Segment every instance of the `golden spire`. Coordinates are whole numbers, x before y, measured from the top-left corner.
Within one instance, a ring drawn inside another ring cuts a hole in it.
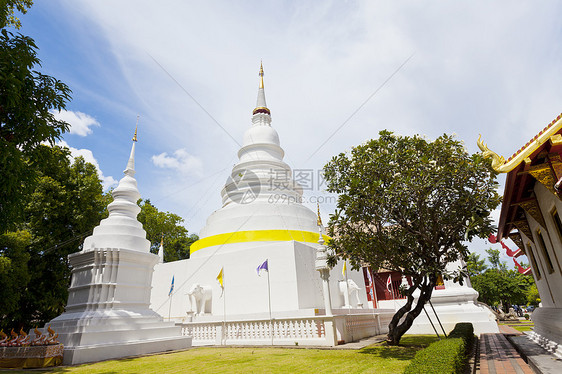
[[[260,73],[259,71],[260,81],[259,88],[264,88],[264,84],[263,77],[264,76],[263,65],[262,61],[260,61]]]
[[[160,243],[163,248],[163,232],[161,238],[161,243]]]
[[[323,226],[322,222],[319,208],[319,204],[317,202],[317,225],[321,227],[322,226]]]
[[[260,81],[259,85],[257,102],[256,107],[253,111],[253,115],[257,114],[258,113],[262,113],[270,115],[270,111],[267,107],[265,97],[264,84],[263,75],[264,77],[263,64],[264,63],[260,62],[260,72],[259,70]]]
[[[137,119],[134,135],[132,139],[133,142],[137,142],[137,133],[139,118],[141,116],[137,115]]]

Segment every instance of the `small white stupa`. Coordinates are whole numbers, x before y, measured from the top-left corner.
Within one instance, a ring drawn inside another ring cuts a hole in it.
[[[112,193],[114,200],[108,207],[109,215],[94,229],[93,234],[85,239],[82,251],[69,255],[69,261],[72,268],[72,277],[66,311],[48,323],[58,334],[58,338],[64,345],[64,364],[75,364],[170,350],[184,349],[191,346],[191,338],[182,336],[180,328],[169,322],[164,322],[161,316],[149,308],[154,265],[159,262],[159,256],[150,253],[150,243],[146,238],[146,233],[137,218],[140,208],[137,204],[140,195],[135,177],[134,160],[137,131],[135,131],[130,157],[119,185]]]

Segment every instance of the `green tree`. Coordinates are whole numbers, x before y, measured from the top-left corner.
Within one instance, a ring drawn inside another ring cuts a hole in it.
[[[535,283],[533,283],[529,288],[527,291],[527,304],[530,305],[537,306],[540,302],[540,296],[538,290],[538,289]]]
[[[168,212],[160,212],[148,199],[139,201],[141,211],[137,218],[142,223],[144,228],[147,233],[147,238],[151,243],[151,253],[158,253],[162,237],[164,248],[164,261],[169,262],[189,258],[190,253],[189,251],[192,243],[199,239],[196,234],[188,235],[188,231],[182,224],[184,220],[178,215]]]
[[[15,15],[16,10],[23,14],[27,13],[27,11],[33,4],[33,0],[0,0],[0,28],[3,28],[7,26],[13,26],[18,29],[21,27],[21,22]]]
[[[41,153],[42,162],[39,166],[37,186],[32,194],[27,197],[29,201],[25,209],[25,227],[33,236],[27,250],[30,256],[28,264],[30,279],[28,290],[22,295],[19,318],[27,323],[34,324],[43,324],[63,312],[67,299],[71,273],[67,257],[70,254],[81,250],[82,239],[91,233],[93,228],[99,223],[106,210],[101,183],[94,165],[88,163],[80,156],[71,163],[69,149],[58,147],[39,146],[37,151]]]
[[[377,139],[353,148],[350,154],[341,154],[333,158],[324,168],[328,191],[339,194],[337,208],[329,223],[330,246],[339,258],[348,258],[355,268],[367,262],[373,269],[386,268],[411,277],[413,283],[406,293],[406,304],[394,314],[389,326],[388,343],[394,345],[399,344],[400,339],[423,309],[424,304],[429,300],[440,273],[446,278],[462,279],[459,273],[447,274],[445,268],[446,264],[469,255],[464,240],[470,240],[476,236],[484,238],[490,234],[493,228],[489,212],[499,204],[500,198],[497,192],[496,174],[488,162],[479,154],[469,155],[461,142],[448,135],[443,135],[432,142],[420,136],[407,137],[395,135],[387,131],[382,131]],[[413,292],[419,289],[421,293],[415,307]]]
[[[471,277],[472,287],[479,292],[479,296],[478,300],[490,305],[498,306],[501,305],[507,313],[509,306],[515,304],[519,305],[527,303],[527,296],[529,287],[533,284],[532,277],[523,275],[514,270],[501,270],[496,268],[486,269],[484,273]]]
[[[476,253],[470,253],[466,261],[467,268],[467,272],[470,277],[480,274],[485,271],[487,267],[485,263],[485,259],[480,259],[480,256]]]
[[[18,231],[16,232],[11,232],[0,235],[0,320],[0,328],[6,330],[15,321],[21,321],[22,319],[19,312],[22,296],[26,291],[30,279],[30,275],[28,269],[28,263],[30,256],[27,249],[31,242],[31,234],[27,231]]]
[[[39,73],[40,61],[37,56],[37,46],[32,38],[18,34],[14,34],[3,28],[6,24],[17,24],[18,20],[13,18],[14,7],[22,12],[31,5],[31,1],[21,0],[19,1],[6,1],[0,4],[0,79],[0,183],[2,190],[0,197],[0,234],[14,229],[21,218],[25,205],[25,197],[33,191],[37,177],[37,165],[41,163],[41,152],[37,152],[37,147],[43,142],[48,142],[52,145],[69,127],[67,122],[56,120],[51,110],[63,110],[70,99],[70,90],[67,85],[50,76]]]
[[[492,267],[500,270],[505,271],[507,270],[507,266],[504,262],[500,260],[500,251],[495,249],[490,248],[486,250],[486,251],[488,255],[488,261],[492,266]]]

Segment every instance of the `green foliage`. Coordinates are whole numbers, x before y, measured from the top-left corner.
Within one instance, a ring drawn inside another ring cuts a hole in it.
[[[467,355],[472,347],[474,336],[474,331],[471,323],[458,323],[446,339],[435,342],[425,349],[417,353],[415,357],[406,368],[404,374],[426,374],[459,373],[463,373],[467,362]]]
[[[527,290],[527,305],[529,305],[538,306],[540,302],[540,296],[536,285],[533,281],[533,285],[532,283]]]
[[[328,243],[338,257],[347,257],[355,268],[367,263],[374,269],[385,268],[411,276],[414,285],[407,291],[411,295],[415,289],[422,289],[420,299],[422,305],[430,296],[440,273],[446,278],[462,279],[459,273],[446,274],[446,264],[469,255],[465,242],[475,237],[487,237],[493,228],[490,212],[501,202],[497,191],[496,174],[487,161],[479,154],[469,155],[461,142],[448,135],[443,135],[432,142],[419,136],[407,137],[395,135],[387,131],[381,131],[378,139],[369,141],[352,149],[350,154],[341,154],[333,158],[324,168],[328,192],[339,193],[336,211],[329,223],[329,234],[333,239]],[[398,319],[407,312],[404,322],[407,328],[421,311],[421,306],[410,309],[413,304],[409,302],[394,315]],[[391,321],[389,337],[394,333]]]
[[[64,109],[70,97],[70,90],[68,86],[53,77],[42,74],[35,70],[41,65],[37,55],[37,46],[32,38],[19,34],[15,35],[2,28],[0,35],[0,183],[2,190],[0,197],[0,233],[15,229],[16,223],[21,219],[25,196],[33,191],[37,175],[36,165],[41,163],[41,152],[37,152],[37,147],[43,142],[48,142],[52,145],[69,128],[66,122],[56,120],[51,111]],[[9,1],[7,5],[1,7],[0,21],[6,22],[6,16],[14,6],[21,11],[30,1]]]
[[[30,256],[27,249],[31,242],[31,234],[27,231],[18,231],[16,232],[11,232],[0,235],[0,319],[0,328],[7,330],[13,320],[17,320],[21,318],[19,310],[22,296],[25,292],[29,283],[30,277],[27,264],[29,260]]]
[[[480,274],[486,270],[487,266],[485,265],[485,261],[484,259],[480,259],[479,255],[475,253],[470,253],[466,260],[467,272],[470,277]]]
[[[507,266],[504,262],[500,261],[500,251],[495,249],[490,248],[486,250],[486,251],[488,255],[488,260],[492,266],[492,267],[503,271],[507,270]]]
[[[164,261],[167,262],[189,258],[190,252],[189,252],[191,244],[198,240],[198,236],[194,234],[188,236],[188,231],[182,224],[184,220],[178,215],[168,212],[160,212],[148,199],[139,201],[141,211],[137,218],[143,225],[143,227],[147,233],[147,238],[151,243],[151,253],[158,253],[162,237],[164,248]]]
[[[434,343],[427,348],[417,353],[415,357],[406,368],[404,374],[433,374],[456,373],[463,373],[465,359],[465,344],[462,338],[453,338],[451,339],[445,339]]]
[[[21,22],[15,15],[16,10],[23,14],[27,13],[27,11],[33,4],[33,0],[0,0],[0,28],[3,28],[7,26],[13,26],[18,29],[21,27]]]
[[[479,300],[489,305],[497,305],[501,304],[507,308],[514,303],[518,305],[527,303],[527,290],[534,282],[531,276],[525,276],[514,270],[501,270],[494,268],[492,269],[487,269],[484,273],[477,275],[471,277],[472,287],[479,292]]]
[[[507,270],[507,266],[504,262],[500,261],[500,251],[489,248],[486,252],[488,253],[488,260],[493,267],[482,272],[477,272],[470,274],[473,288],[479,292],[479,300],[489,305],[503,305],[507,312],[509,307],[514,304],[520,305],[530,303],[530,300],[537,300],[530,295],[536,288],[532,276],[528,275],[524,275],[515,270]],[[467,269],[474,265],[474,261],[467,262]],[[536,296],[538,299],[538,291],[536,291]],[[474,256],[479,259],[478,255]]]
[[[466,352],[468,354],[473,344],[474,338],[474,328],[472,323],[465,322],[461,322],[456,324],[453,330],[449,333],[448,338],[459,338],[463,339],[465,344]]]
[[[85,162],[81,156],[70,163],[68,149],[57,147],[39,146],[35,151],[41,155],[42,164],[37,164],[38,178],[34,192],[27,197],[28,203],[25,209],[24,222],[20,226],[26,229],[32,237],[26,247],[28,276],[28,286],[24,290],[14,289],[5,291],[11,293],[18,292],[20,298],[17,313],[6,313],[5,323],[9,324],[24,323],[28,326],[45,323],[62,312],[67,301],[70,272],[67,256],[81,249],[81,241],[99,222],[105,210],[101,182],[93,165]]]

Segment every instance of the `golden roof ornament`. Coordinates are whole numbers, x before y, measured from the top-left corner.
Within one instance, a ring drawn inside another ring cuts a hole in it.
[[[132,139],[133,142],[137,142],[137,133],[139,118],[141,116],[137,115],[137,119],[134,135]]]
[[[541,131],[530,140],[510,157],[506,160],[505,158],[490,150],[482,140],[480,135],[477,141],[478,146],[482,152],[483,158],[492,158],[492,168],[499,173],[507,173],[514,169],[535,152],[541,146],[549,140],[552,144],[560,144],[561,139],[558,133],[562,128],[562,114],[560,114]]]
[[[259,88],[263,89],[264,87],[264,83],[263,78],[264,74],[263,67],[263,63],[264,62],[260,61],[260,73],[259,71],[260,81]]]
[[[163,248],[163,236],[164,238],[163,234],[163,232],[161,236],[161,242],[160,244]]]
[[[320,213],[319,207],[319,203],[317,203],[317,225],[321,227],[323,226]]]
[[[270,111],[267,107],[265,98],[264,81],[263,77],[264,77],[263,63],[261,61],[260,63],[260,69],[259,73],[260,79],[259,85],[257,102],[256,107],[253,111],[253,115],[260,113],[271,115]]]

